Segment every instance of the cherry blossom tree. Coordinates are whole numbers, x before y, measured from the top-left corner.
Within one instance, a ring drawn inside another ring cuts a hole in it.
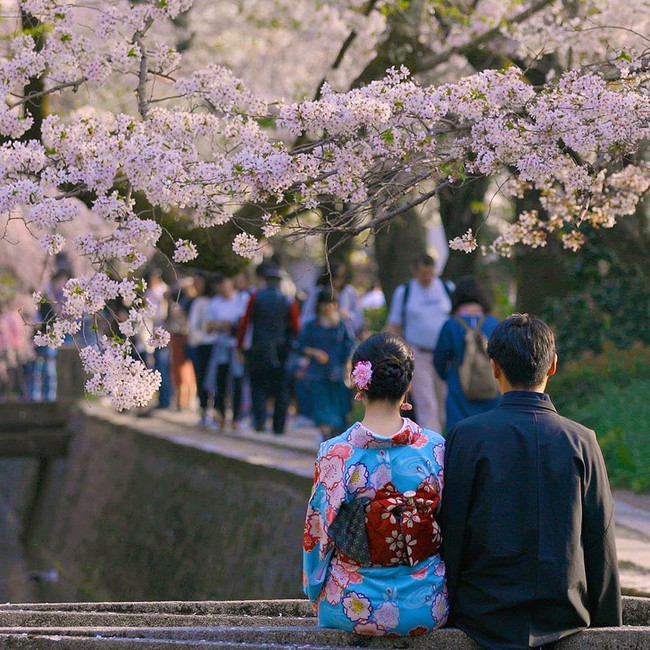
[[[49,255],[71,248],[88,261],[92,270],[67,282],[59,315],[36,340],[55,347],[80,331],[84,318],[100,314],[108,302],[119,297],[130,304],[129,318],[119,324],[120,335],[79,350],[90,377],[87,390],[108,395],[118,409],[148,403],[161,378],[132,355],[130,337],[143,328],[149,310],[137,272],[163,233],[156,215],[175,212],[206,229],[229,223],[241,228],[231,245],[240,256],[253,257],[261,244],[251,226],[265,239],[321,233],[350,237],[373,233],[434,196],[474,178],[497,178],[500,192],[515,197],[537,192],[543,211],[524,211],[485,248],[507,257],[517,245],[536,247],[557,236],[570,251],[582,246],[585,227],[607,228],[633,211],[650,184],[648,166],[638,154],[649,136],[648,41],[637,29],[609,25],[608,3],[459,1],[325,2],[300,4],[301,25],[288,27],[319,33],[317,18],[327,15],[344,38],[309,82],[298,78],[295,87],[284,77],[275,87],[266,56],[274,44],[261,49],[259,89],[242,53],[221,65],[209,57],[183,57],[177,46],[179,30],[192,34],[191,21],[198,26],[208,3],[192,8],[191,0],[74,3],[51,0],[23,0],[3,4],[6,52],[0,63],[1,211],[8,221],[21,220]],[[247,23],[259,19],[258,30],[272,30],[293,5],[243,2]],[[108,228],[108,233],[81,233],[79,197]],[[35,120],[28,107],[47,95],[53,111],[41,119],[38,138],[29,135]],[[177,239],[173,260],[181,264],[197,257],[193,241]],[[553,60],[542,83],[531,84],[526,70],[545,58]],[[469,230],[452,241],[452,247],[470,252],[478,247],[475,231]],[[366,53],[365,65],[339,65],[351,51]],[[159,329],[149,334],[152,346],[166,346],[170,335]],[[478,54],[502,62],[498,69],[470,60]],[[313,79],[325,79],[312,98],[301,99]],[[120,108],[107,111],[107,91],[117,96]],[[31,17],[27,29],[19,29],[20,12]],[[308,215],[322,208],[322,218],[316,222]],[[145,197],[147,208],[139,209],[136,197]],[[255,205],[254,218],[241,207]],[[438,83],[426,79],[434,70]]]

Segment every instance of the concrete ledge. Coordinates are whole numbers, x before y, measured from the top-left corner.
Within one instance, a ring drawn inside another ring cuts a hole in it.
[[[275,600],[170,601],[150,602],[105,602],[10,604],[0,604],[0,617],[12,612],[49,612],[61,614],[66,612],[78,614],[87,613],[102,613],[115,615],[124,614],[148,614],[170,616],[216,616],[263,617],[289,617],[305,619],[314,619],[314,614],[309,602],[304,599],[279,599]],[[623,597],[623,623],[627,626],[650,626],[650,598],[636,597]]]
[[[478,646],[461,631],[453,629],[444,629],[418,637],[403,639],[394,639],[382,637],[366,637],[334,630],[316,629],[290,626],[280,627],[201,627],[123,628],[101,627],[73,628],[12,628],[0,631],[0,641],[4,647],[14,647],[5,644],[20,640],[35,642],[46,640],[79,639],[79,648],[94,645],[99,642],[119,641],[127,648],[129,643],[142,647],[155,648],[159,643],[180,645],[184,647],[204,647],[206,643],[221,644],[245,644],[250,647],[263,647],[269,644],[285,647],[299,647],[307,649],[317,647],[340,648],[354,647],[381,648],[411,648],[415,650],[477,650]],[[650,646],[650,627],[624,627],[587,630],[564,639],[557,644],[557,650],[639,650]],[[17,647],[44,647],[37,644],[16,646]]]
[[[33,604],[0,606],[0,646],[4,648],[65,648],[145,648],[149,650],[160,648],[300,648],[304,650],[318,650],[322,648],[399,648],[451,650],[477,650],[478,646],[461,631],[454,629],[444,629],[419,637],[404,639],[360,636],[335,630],[318,628],[309,603],[304,600],[277,600],[273,601],[231,601]],[[557,650],[639,650],[650,647],[650,598],[624,598],[625,627],[589,629],[558,642]]]

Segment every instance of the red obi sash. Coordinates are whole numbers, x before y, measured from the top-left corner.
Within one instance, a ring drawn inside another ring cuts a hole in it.
[[[438,487],[427,482],[422,482],[415,491],[399,492],[392,483],[388,483],[377,491],[374,499],[361,498],[344,505],[330,527],[329,533],[340,551],[351,559],[365,565],[393,566],[398,565],[413,565],[429,557],[438,551],[442,540],[440,528],[435,518],[436,510],[440,502]]]

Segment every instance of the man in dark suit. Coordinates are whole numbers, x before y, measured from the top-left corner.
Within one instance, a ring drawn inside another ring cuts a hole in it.
[[[482,648],[497,650],[552,647],[553,642],[587,627],[621,626],[621,602],[614,533],[613,504],[605,466],[594,432],[558,414],[545,391],[548,378],[556,372],[557,358],[553,333],[542,320],[523,314],[514,314],[500,323],[489,340],[488,352],[503,398],[498,408],[462,421],[449,432],[446,443],[445,482],[441,519],[450,604],[450,624],[467,632]]]

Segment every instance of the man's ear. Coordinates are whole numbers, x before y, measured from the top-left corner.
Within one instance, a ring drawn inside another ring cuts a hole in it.
[[[490,359],[490,363],[492,367],[493,373],[494,378],[498,380],[501,376],[502,375],[502,371],[498,364],[492,359]]]
[[[548,377],[549,377],[555,374],[557,369],[558,357],[555,353],[553,361],[548,371],[547,376]]]

